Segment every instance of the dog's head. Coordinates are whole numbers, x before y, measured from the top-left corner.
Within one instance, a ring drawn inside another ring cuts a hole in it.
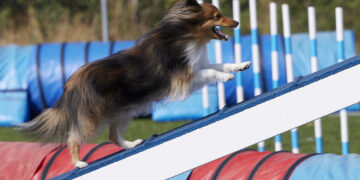
[[[184,27],[188,32],[193,34],[195,37],[199,37],[207,39],[216,39],[228,41],[228,36],[217,28],[217,26],[228,27],[237,27],[239,23],[230,18],[225,16],[214,6],[210,4],[200,4],[195,0],[180,0],[174,5],[164,19],[165,20],[174,24]]]

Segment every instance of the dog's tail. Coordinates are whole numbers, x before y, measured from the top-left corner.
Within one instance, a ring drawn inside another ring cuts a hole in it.
[[[26,123],[19,124],[18,130],[32,137],[40,140],[44,143],[55,141],[56,142],[66,142],[68,137],[69,132],[71,127],[71,123],[69,119],[66,115],[67,113],[62,112],[61,108],[58,109],[52,108],[47,109],[34,119]]]

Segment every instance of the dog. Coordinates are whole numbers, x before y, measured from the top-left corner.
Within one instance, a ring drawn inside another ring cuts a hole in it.
[[[100,60],[92,62],[81,67],[70,77],[65,86],[64,93],[53,107],[45,110],[38,117],[20,126],[19,130],[39,139],[44,143],[51,142],[67,142],[72,158],[72,162],[76,168],[83,168],[87,166],[86,162],[80,161],[79,150],[82,143],[93,138],[104,125],[109,124],[109,139],[117,145],[125,149],[132,148],[142,143],[142,140],[128,141],[122,138],[121,134],[131,120],[139,113],[146,111],[153,102],[165,101],[182,100],[189,96],[192,92],[208,84],[229,81],[235,77],[231,73],[249,69],[250,63],[246,62],[238,64],[209,64],[206,52],[206,45],[210,40],[215,39],[227,41],[229,37],[215,26],[236,27],[239,23],[221,14],[217,8],[210,4],[200,4],[195,0],[179,0],[172,7],[157,26],[140,38],[135,46]]]

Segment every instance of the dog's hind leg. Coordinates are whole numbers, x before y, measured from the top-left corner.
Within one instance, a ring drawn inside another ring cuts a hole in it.
[[[131,118],[127,119],[129,120],[123,120],[115,122],[109,123],[110,132],[109,133],[109,139],[115,144],[125,149],[129,149],[134,147],[142,143],[143,141],[142,139],[138,139],[134,141],[128,141],[122,138],[121,135],[121,134],[128,124],[130,122]]]
[[[72,161],[72,162],[76,168],[83,168],[89,165],[86,162],[80,161],[80,154],[81,138],[77,135],[74,133],[70,133],[70,135],[68,141],[68,146],[70,150]]]

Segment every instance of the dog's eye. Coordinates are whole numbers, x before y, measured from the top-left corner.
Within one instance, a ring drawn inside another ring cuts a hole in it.
[[[222,16],[219,14],[218,14],[214,17],[219,18]]]

